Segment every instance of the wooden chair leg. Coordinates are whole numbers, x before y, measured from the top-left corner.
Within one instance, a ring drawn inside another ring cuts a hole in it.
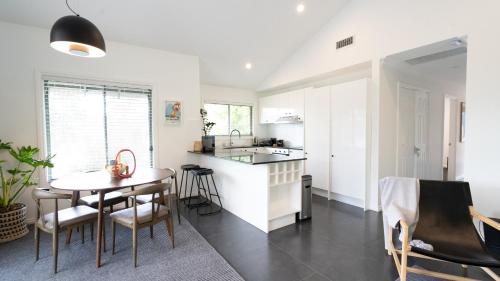
[[[93,241],[94,231],[94,222],[91,222],[90,225],[90,233],[91,241]]]
[[[153,225],[150,225],[149,229],[150,227],[150,238],[153,238],[154,234],[153,231],[154,233]]]
[[[71,242],[72,233],[72,229],[73,228],[69,227],[67,229],[66,235],[66,239],[65,243],[68,244]]]
[[[174,227],[173,218],[174,217],[170,216],[171,234],[172,247],[175,248],[174,237]]]
[[[116,226],[114,221],[113,220],[111,224],[112,238],[112,253],[114,256],[115,252],[115,242]]]
[[[85,232],[84,228],[84,224],[83,224],[79,226],[80,230],[80,236],[82,244],[84,244],[84,230]]]
[[[58,252],[58,231],[57,226],[54,230],[53,228],[52,239],[52,244],[53,264],[53,272],[54,274],[57,273]]]
[[[106,252],[106,236],[105,225],[105,221],[103,221],[102,228],[102,239],[103,251]]]
[[[409,247],[408,227],[404,225],[403,228],[403,239],[402,243],[401,260],[401,269],[400,280],[403,281],[407,281],[407,267],[408,253],[410,246]]]
[[[127,197],[127,200],[125,202],[125,207],[128,208],[129,208],[129,201]]]
[[[133,259],[134,267],[137,267],[137,229],[135,226],[133,229]]]
[[[40,236],[39,238],[40,233],[40,229],[35,225],[34,233],[35,241],[35,261],[38,261],[39,259],[39,254]]]
[[[168,234],[172,243],[172,247],[175,248],[174,237],[174,229],[172,216],[171,215],[167,217],[165,221]]]

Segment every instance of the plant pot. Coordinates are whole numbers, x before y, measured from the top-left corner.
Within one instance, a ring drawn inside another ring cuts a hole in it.
[[[26,223],[26,213],[27,209],[26,205],[22,204],[16,204],[13,209],[6,212],[0,211],[0,243],[11,241],[20,238],[24,236],[28,233],[28,229]]]
[[[203,152],[214,152],[215,148],[215,136],[202,136],[202,140]]]

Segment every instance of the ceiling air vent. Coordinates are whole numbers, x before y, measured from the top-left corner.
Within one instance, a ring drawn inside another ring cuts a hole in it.
[[[460,48],[456,48],[439,52],[419,57],[413,58],[406,60],[407,63],[411,65],[416,65],[426,63],[433,61],[442,59],[467,53],[467,48],[465,47],[458,47]]]
[[[339,49],[353,44],[353,36],[351,36],[349,37],[336,42],[336,49]]]

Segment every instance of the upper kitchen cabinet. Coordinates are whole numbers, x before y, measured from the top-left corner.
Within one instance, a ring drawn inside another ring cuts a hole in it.
[[[261,124],[265,124],[274,123],[279,117],[280,110],[279,109],[279,103],[280,105],[279,96],[281,95],[271,95],[273,96],[261,97],[259,100],[259,106],[260,122]]]
[[[275,95],[260,98],[259,100],[260,124],[278,123],[298,123],[304,121],[304,89],[300,89]]]

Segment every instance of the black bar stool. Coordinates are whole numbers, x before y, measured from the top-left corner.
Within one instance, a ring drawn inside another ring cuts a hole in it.
[[[184,186],[184,197],[181,199],[179,200],[183,201],[187,199],[187,194],[188,180],[189,172],[194,169],[199,169],[200,167],[199,165],[193,164],[186,164],[181,166],[182,171],[181,182],[179,190],[179,195],[183,194],[182,193],[182,189],[184,181],[184,174],[186,174],[186,180]]]
[[[204,183],[200,182],[200,178],[198,174],[201,170],[205,170],[205,168],[199,167],[198,168],[194,168],[189,171],[192,175],[192,180],[190,190],[188,198],[187,196],[188,201],[186,206],[190,209],[197,208],[201,206],[208,206],[209,203],[208,196],[204,187]],[[197,195],[193,196],[193,190],[195,179],[196,181],[197,191]],[[203,190],[205,194],[205,197],[201,196],[201,191]],[[192,199],[196,199],[198,201],[191,203],[191,202]]]
[[[197,182],[198,188],[198,197],[200,198],[200,202],[192,206],[197,208],[197,213],[202,216],[215,214],[221,212],[222,208],[222,204],[213,176],[213,169],[201,168],[190,171],[193,173],[193,181],[195,177]],[[209,207],[210,209],[209,211],[200,213],[199,210],[200,207]],[[214,211],[213,197],[217,198],[219,204]],[[210,176],[212,181],[213,187],[215,193],[211,192],[208,176]],[[201,201],[201,191],[202,189],[205,196],[205,200]],[[190,192],[190,198],[192,191],[193,184],[192,184]],[[205,178],[206,186],[203,181],[203,177]]]

